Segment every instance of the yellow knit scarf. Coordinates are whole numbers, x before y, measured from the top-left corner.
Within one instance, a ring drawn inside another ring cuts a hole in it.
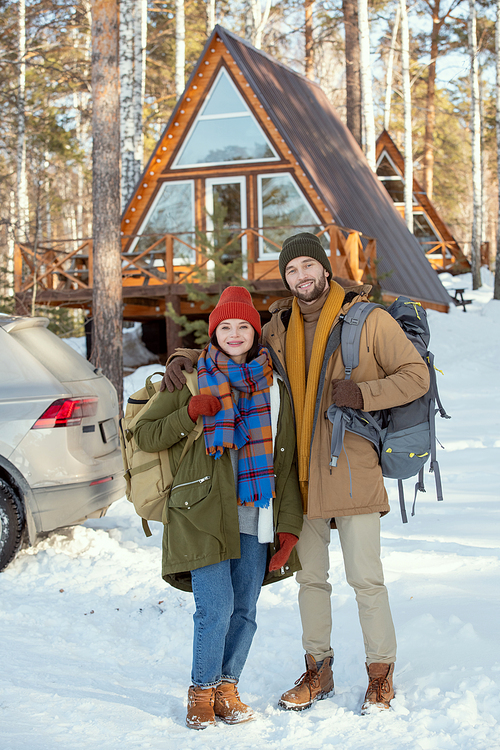
[[[316,328],[306,384],[305,363],[305,338],[303,317],[297,299],[293,299],[292,312],[286,338],[286,366],[292,392],[295,413],[297,437],[299,480],[304,510],[307,513],[307,493],[309,473],[310,446],[319,378],[323,363],[326,346],[332,325],[341,308],[345,294],[343,288],[333,280],[330,284],[330,291],[322,309]]]

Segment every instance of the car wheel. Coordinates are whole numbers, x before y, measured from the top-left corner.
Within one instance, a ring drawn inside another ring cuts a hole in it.
[[[8,484],[0,480],[0,570],[3,570],[12,560],[18,551],[21,544],[25,521],[23,507],[22,503]]]

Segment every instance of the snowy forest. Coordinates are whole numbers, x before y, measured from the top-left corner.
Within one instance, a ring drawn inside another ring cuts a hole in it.
[[[288,0],[208,1],[124,0],[94,5],[109,6],[119,22],[120,53],[121,177],[122,207],[168,119],[214,23],[220,24],[320,84],[373,164],[375,138],[385,127],[405,156],[405,169],[415,174],[460,243],[469,254],[488,241],[490,264],[494,267],[498,218],[497,162],[499,130],[495,4],[486,0],[416,0],[412,2],[305,1]],[[1,303],[8,308],[12,284],[13,241],[52,242],[67,239],[81,240],[92,236],[92,136],[91,3],[87,0],[71,3],[48,0],[3,0],[0,4],[1,49],[0,202]]]

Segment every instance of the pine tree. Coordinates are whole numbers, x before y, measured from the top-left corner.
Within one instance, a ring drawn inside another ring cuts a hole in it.
[[[119,118],[118,5],[117,0],[92,0],[92,83],[93,117],[92,125],[93,141],[93,264],[94,271],[93,292],[93,345],[92,360],[96,366],[100,367],[116,388],[121,406],[123,389],[122,337],[122,285],[121,270],[119,150],[120,146]]]

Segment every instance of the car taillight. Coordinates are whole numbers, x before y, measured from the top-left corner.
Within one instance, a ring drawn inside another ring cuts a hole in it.
[[[97,409],[98,398],[94,397],[88,397],[86,398],[75,398],[59,399],[52,403],[35,423],[31,429],[61,427],[80,425],[83,417],[95,416]]]
[[[92,481],[89,486],[92,486],[105,483],[111,481],[112,481],[113,477],[111,476],[109,476],[107,477]]]

